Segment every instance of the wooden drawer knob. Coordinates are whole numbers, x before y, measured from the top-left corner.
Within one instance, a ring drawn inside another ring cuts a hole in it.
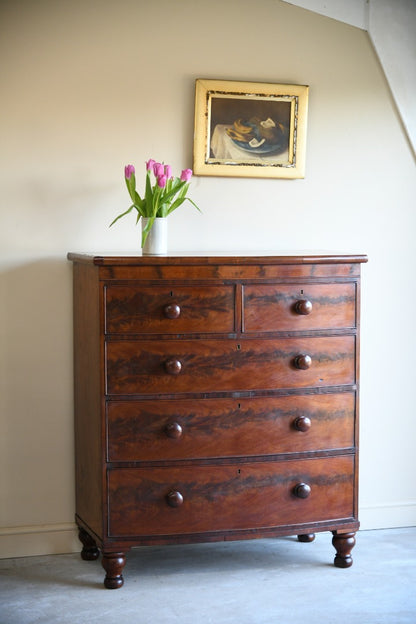
[[[297,497],[303,499],[305,499],[309,497],[311,493],[311,488],[308,484],[304,483],[300,483],[295,486],[293,490],[293,494]]]
[[[171,358],[165,362],[165,369],[168,374],[173,375],[177,375],[181,372],[182,366],[181,362],[175,358]]]
[[[312,359],[309,355],[305,354],[301,354],[297,356],[296,356],[294,360],[294,364],[296,368],[302,370],[306,370],[310,368],[312,364]]]
[[[173,422],[166,425],[165,430],[167,437],[174,439],[179,439],[182,435],[182,427],[177,422]]]
[[[182,505],[184,500],[182,494],[178,491],[172,491],[168,493],[167,498],[168,505],[174,508],[178,507]]]
[[[295,429],[299,431],[304,432],[308,431],[311,427],[311,419],[305,416],[301,416],[296,418],[293,424]]]
[[[294,308],[296,313],[300,315],[309,315],[312,311],[312,303],[310,300],[304,299],[296,302]]]
[[[175,319],[179,317],[181,313],[181,309],[180,306],[175,303],[171,303],[171,304],[166,305],[163,310],[165,317],[169,319]]]

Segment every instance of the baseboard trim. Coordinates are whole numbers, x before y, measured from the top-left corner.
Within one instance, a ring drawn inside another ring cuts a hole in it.
[[[80,552],[81,546],[77,536],[78,532],[75,523],[53,523],[55,524],[30,525],[0,528],[0,559],[9,558],[42,555],[71,553],[72,552]]]
[[[359,511],[360,526],[361,530],[399,528],[403,527],[416,526],[416,502],[406,502],[398,504],[388,504],[368,506],[360,506]]]

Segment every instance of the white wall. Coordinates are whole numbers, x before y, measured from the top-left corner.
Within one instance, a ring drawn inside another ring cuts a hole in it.
[[[384,71],[402,120],[407,135],[413,150],[416,155],[416,108],[415,104],[416,94],[416,0],[283,0],[290,3],[360,28],[367,30],[374,46]]]
[[[323,250],[368,253],[370,261],[363,269],[360,516],[364,529],[416,524],[414,372],[416,291],[414,287],[415,164],[382,71],[365,32],[275,0],[257,0],[254,13],[262,20],[254,20],[251,0],[112,1],[108,0],[4,0],[0,6],[1,109],[0,350],[0,553],[4,556],[67,551],[78,548],[73,522],[74,506],[72,411],[71,265],[65,260],[67,251],[129,252],[139,250],[139,232],[129,219],[108,230],[108,223],[129,204],[123,178],[123,165],[131,161],[139,171],[149,157],[170,162],[176,170],[192,166],[193,105],[194,83],[196,77],[310,84],[306,179],[297,181],[219,178],[194,178],[191,195],[203,210],[203,216],[186,206],[169,218],[170,248],[178,250]]]
[[[326,16],[366,30],[368,29],[368,16],[367,16],[369,0],[283,0],[286,2]],[[386,0],[389,2],[396,2],[396,0]],[[371,2],[376,2],[379,0],[371,0]]]
[[[369,7],[369,22],[368,31],[384,70],[402,119],[405,129],[414,152],[416,155],[416,108],[415,104],[416,96],[416,4],[415,0],[371,0]]]

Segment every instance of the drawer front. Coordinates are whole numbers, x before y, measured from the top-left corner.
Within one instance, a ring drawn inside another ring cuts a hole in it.
[[[123,468],[110,470],[108,474],[109,500],[109,535],[116,537],[199,533],[200,532],[267,528],[298,523],[308,523],[343,519],[353,517],[353,506],[354,456],[342,456],[299,461],[246,463],[218,466],[213,465],[143,469]],[[311,489],[308,498],[299,498],[301,484],[305,484]]]
[[[134,286],[108,285],[105,290],[106,328],[106,333],[160,333],[175,334],[179,333],[230,332],[235,331],[235,286],[148,286]]]
[[[338,393],[340,394],[296,395],[269,398],[172,400],[109,402],[107,406],[107,444],[109,461],[148,461],[193,459],[197,458],[272,455],[276,454],[351,448],[354,444],[355,393]]]
[[[257,285],[244,285],[244,331],[248,332],[297,331],[342,328],[352,328],[356,326],[356,285],[352,283],[337,283],[333,284]]]
[[[111,395],[128,394],[234,391],[241,391],[286,388],[318,387],[351,384],[355,383],[355,336],[333,336],[310,338],[285,338],[278,340],[217,340],[111,341],[107,343],[107,393]],[[311,358],[307,370],[297,368],[305,355]]]

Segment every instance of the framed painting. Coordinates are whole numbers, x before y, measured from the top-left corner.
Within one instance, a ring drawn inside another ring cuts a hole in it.
[[[303,178],[305,174],[305,160],[308,96],[309,86],[197,79],[195,91],[195,113],[193,170],[196,175],[244,177],[287,178]]]

